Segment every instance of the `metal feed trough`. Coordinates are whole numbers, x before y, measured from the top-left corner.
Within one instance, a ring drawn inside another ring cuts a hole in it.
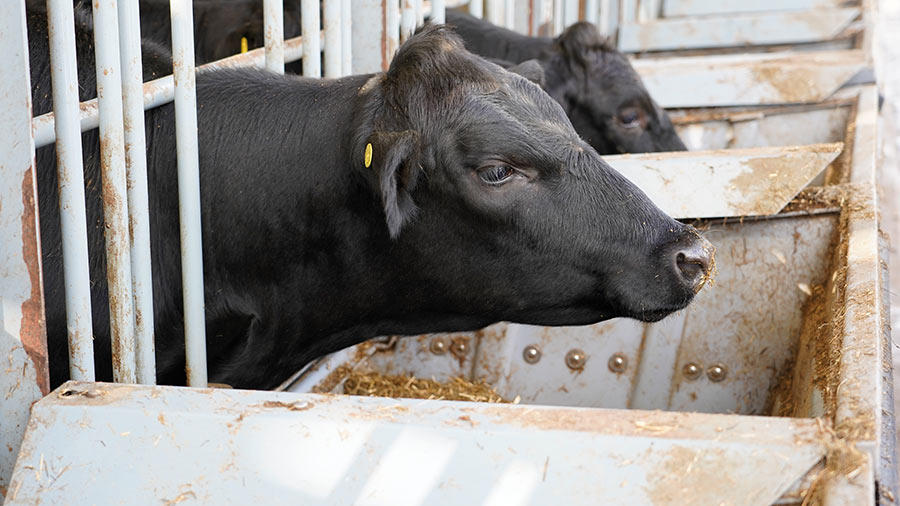
[[[8,363],[0,377],[0,439],[0,491],[7,504],[247,504],[458,504],[847,505],[894,504],[897,491],[887,307],[886,238],[879,232],[875,186],[878,95],[873,85],[842,86],[868,66],[867,30],[810,35],[801,40],[746,39],[738,29],[726,40],[716,31],[749,17],[785,23],[783,2],[763,2],[750,13],[733,14],[737,2],[701,2],[697,0],[555,2],[534,0],[469,5],[470,10],[527,33],[556,33],[581,16],[617,32],[621,48],[642,51],[715,46],[726,53],[741,45],[799,44],[774,53],[678,55],[634,61],[652,94],[668,108],[691,153],[608,156],[608,160],[674,216],[694,221],[717,246],[717,274],[689,308],[654,325],[619,319],[590,326],[549,328],[501,323],[476,332],[377,339],[318,360],[273,392],[196,388],[205,385],[202,312],[188,341],[194,348],[189,388],[153,387],[152,345],[140,331],[123,323],[120,347],[135,350],[116,375],[123,384],[94,383],[90,373],[49,393],[33,165],[35,145],[71,143],[81,129],[120,127],[144,109],[176,99],[190,102],[192,70],[146,84],[140,94],[122,69],[125,110],[117,120],[104,121],[104,105],[55,95],[55,114],[31,119],[23,0],[0,12],[1,43],[0,116],[8,134],[0,138],[0,251],[4,267],[0,285],[0,353]],[[278,71],[284,59],[315,59],[324,40],[325,72],[332,75],[379,70],[422,15],[442,4],[360,1],[325,4],[324,17],[342,20],[338,34],[308,20],[302,37],[282,43],[277,32],[263,48],[211,65],[264,64]],[[484,380],[518,405],[335,395],[348,371]],[[693,15],[713,16],[714,26],[675,48],[652,23],[691,26]],[[869,10],[823,0],[795,0],[797,17],[812,9],[851,23]],[[93,365],[89,354],[90,324],[69,318],[73,355],[85,371]],[[126,41],[136,20],[120,0],[118,25]],[[134,178],[136,160],[121,158],[109,176]],[[179,168],[191,166],[189,128],[179,140]],[[184,55],[192,24],[182,11],[175,17]],[[50,2],[52,19],[72,24],[63,0]],[[127,180],[129,210],[141,211],[134,179]],[[278,2],[266,1],[267,22],[280,26]],[[121,136],[127,153],[144,152],[139,139]],[[132,249],[130,281],[139,288],[140,264]],[[304,2],[304,21],[318,15],[318,2]],[[80,261],[66,253],[76,283]],[[63,249],[79,249],[77,232]],[[79,174],[79,155],[66,162]],[[75,296],[66,303],[80,315]],[[129,300],[144,300],[136,287]],[[187,208],[182,221],[196,219]]]

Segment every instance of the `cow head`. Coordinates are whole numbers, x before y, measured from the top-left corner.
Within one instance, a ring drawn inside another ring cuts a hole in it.
[[[555,40],[547,58],[539,61],[547,68],[544,89],[562,104],[579,134],[601,154],[670,151],[684,151],[686,147],[678,136],[666,112],[655,103],[625,56],[610,45],[593,24],[582,22],[572,25]]]
[[[711,246],[692,227],[679,223],[658,209],[640,190],[603,161],[596,151],[579,137],[560,105],[531,81],[467,52],[458,38],[443,26],[430,26],[418,33],[400,48],[387,72],[372,77],[358,93],[367,97],[353,145],[355,165],[379,196],[390,241],[390,256],[381,268],[404,280],[395,286],[411,287],[408,293],[390,293],[397,312],[425,315],[459,315],[462,321],[488,323],[501,320],[550,325],[584,324],[622,315],[652,322],[686,306],[705,281],[711,262]]]

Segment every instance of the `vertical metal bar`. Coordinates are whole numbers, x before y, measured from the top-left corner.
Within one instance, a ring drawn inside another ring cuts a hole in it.
[[[131,288],[131,266],[129,250],[129,232],[125,167],[121,65],[119,49],[118,17],[116,0],[93,0],[93,15],[101,156],[107,272],[113,364],[113,377],[116,382],[131,383],[136,382],[135,365],[134,322]]]
[[[511,30],[515,28],[515,13],[516,5],[515,0],[504,0],[504,9],[505,27],[511,29]]]
[[[55,122],[59,198],[66,300],[67,326],[69,346],[69,367],[71,379],[82,381],[95,381],[93,350],[92,322],[82,152],[74,27],[73,3],[69,0],[48,0],[49,37],[51,64],[51,77]]]
[[[413,6],[415,14],[415,26],[418,27],[423,25],[425,21],[424,11],[423,0],[413,0]]]
[[[280,74],[284,74],[284,17],[283,4],[282,0],[264,0],[264,38],[266,61],[266,69]]]
[[[401,0],[402,4],[400,26],[400,43],[404,42],[413,34],[415,27],[415,14],[413,6],[413,0]]]
[[[563,0],[563,29],[577,22],[578,20],[579,3],[578,0]]]
[[[469,14],[477,18],[483,18],[483,0],[470,0],[469,5]]]
[[[194,56],[192,8],[191,0],[170,0],[175,94],[176,130],[180,228],[187,380],[190,386],[206,387],[207,381],[202,245],[197,115],[196,82]]]
[[[301,25],[303,41],[302,58],[303,75],[309,77],[321,77],[321,71],[320,15],[319,0],[302,0],[301,5]]]
[[[341,16],[341,6],[342,0],[323,0],[323,9],[324,15],[323,24],[325,48],[324,46],[325,71],[324,76],[327,78],[333,78],[340,77],[342,73],[342,57]]]
[[[131,227],[130,240],[131,278],[134,310],[134,333],[136,356],[136,374],[137,382],[151,385],[156,383],[153,325],[153,309],[149,217],[149,207],[144,118],[141,47],[138,0],[118,0],[118,8],[123,99],[124,137],[127,174],[127,190],[129,222]]]
[[[387,49],[383,64],[386,71],[392,59],[400,44],[400,3],[396,0],[382,0],[386,5],[386,24],[384,36],[385,46]]]
[[[0,288],[0,356],[3,364],[0,370],[0,472],[0,503],[5,493],[14,494],[10,481],[28,423],[32,405],[50,391],[49,384],[42,278],[34,147],[31,128],[32,116],[25,1],[4,2],[0,12],[0,67],[3,73],[0,79],[0,123],[4,131],[0,138],[0,256],[1,275]],[[50,33],[66,28],[73,43],[72,1],[68,0],[69,24],[50,25]],[[72,63],[73,75],[67,86],[73,94],[77,89]],[[81,150],[77,146],[74,152],[80,162]],[[66,64],[74,62],[74,44],[70,45],[73,58]],[[87,327],[89,333],[91,324],[88,318]]]
[[[552,21],[553,31],[552,35],[555,36],[561,34],[565,27],[564,18],[564,4],[565,0],[551,0],[553,3],[553,8]]]
[[[432,5],[431,18],[432,22],[440,24],[445,23],[446,19],[445,13],[446,11],[446,7],[445,0],[432,0],[431,5]]]
[[[585,21],[592,23],[597,24],[599,19],[599,11],[600,9],[598,0],[586,0],[585,9]],[[601,26],[600,28],[601,32],[605,32],[605,27]]]
[[[352,19],[351,0],[341,0],[341,30],[342,42],[341,46],[342,54],[342,75],[349,75],[353,73],[352,64]]]
[[[486,19],[495,25],[502,26],[503,20],[501,9],[503,0],[484,0],[486,15]]]

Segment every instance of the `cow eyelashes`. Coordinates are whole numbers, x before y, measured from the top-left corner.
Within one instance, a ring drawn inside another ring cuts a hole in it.
[[[516,172],[510,165],[495,165],[482,168],[477,171],[481,180],[486,183],[492,185],[500,185],[512,179]]]

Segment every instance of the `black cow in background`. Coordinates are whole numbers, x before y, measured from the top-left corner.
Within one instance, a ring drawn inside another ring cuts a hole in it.
[[[193,0],[194,37],[195,41],[195,63],[199,65],[224,58],[240,52],[242,38],[247,38],[248,50],[264,46],[264,33],[263,0]],[[171,25],[169,0],[140,0],[141,33],[143,37],[171,48]],[[284,39],[300,36],[300,0],[284,0]]]
[[[578,137],[559,105],[528,80],[464,51],[462,42],[443,26],[428,27],[403,45],[386,73],[325,80],[274,74],[261,69],[229,69],[198,72],[197,85],[207,347],[210,380],[244,388],[271,388],[317,356],[378,336],[476,329],[500,320],[549,325],[586,324],[622,315],[652,322],[686,306],[702,284],[710,262],[710,246],[694,229],[669,218]],[[173,104],[146,112],[155,330],[159,382],[165,384],[184,383],[184,350]],[[56,386],[67,377],[66,327],[55,157],[52,145],[36,153],[46,317],[52,382]],[[84,134],[85,174],[96,365],[100,380],[112,377],[97,130]],[[30,13],[28,23],[35,112],[51,109],[46,18]],[[90,98],[96,90],[91,34],[80,25],[76,33],[81,99]],[[167,55],[146,56],[159,48],[145,47],[145,76],[165,71]]]
[[[264,46],[263,0],[193,0],[195,65],[200,65],[239,53],[242,48],[242,39],[246,37],[249,50]],[[141,32],[142,39],[158,45],[171,52],[171,24],[169,0],[139,0]],[[284,12],[284,39],[300,36],[300,0],[283,0]],[[90,0],[73,0],[76,20],[83,29],[90,30],[93,26]],[[27,11],[36,14],[46,13],[46,0],[26,0]],[[299,63],[289,64],[289,70],[299,73]],[[151,58],[158,54],[150,51],[145,53]],[[171,62],[165,74],[171,74]]]
[[[446,14],[448,24],[452,25],[465,42],[466,48],[474,53],[490,59],[511,62],[506,66],[534,60],[538,74],[542,73],[541,86],[563,106],[577,132],[601,154],[633,153],[667,151],[683,151],[687,149],[677,134],[666,112],[655,103],[625,55],[616,50],[592,23],[581,22],[571,25],[556,39],[523,35],[460,12],[448,10]]]

